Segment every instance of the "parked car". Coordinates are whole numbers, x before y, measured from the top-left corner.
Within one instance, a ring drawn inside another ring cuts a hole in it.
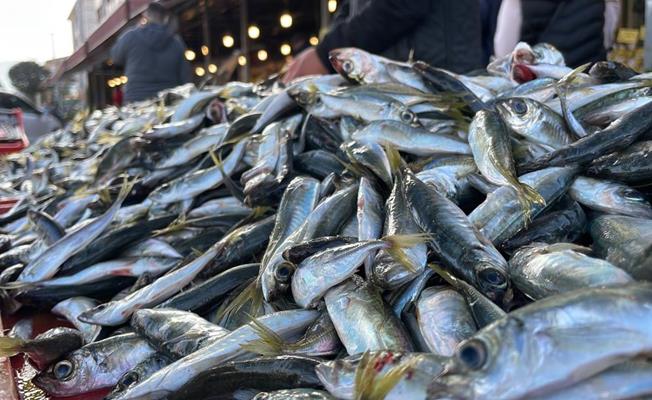
[[[55,115],[37,107],[27,98],[17,93],[0,90],[0,108],[9,109],[18,108],[22,110],[25,130],[30,142],[35,142],[41,136],[47,133],[62,127],[62,123]]]

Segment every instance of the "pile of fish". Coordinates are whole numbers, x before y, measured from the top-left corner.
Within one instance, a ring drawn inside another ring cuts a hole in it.
[[[0,354],[11,356],[23,352],[40,371],[33,383],[55,397],[105,390],[109,399],[620,399],[652,395],[652,190],[652,75],[639,74],[617,63],[601,62],[571,70],[552,46],[520,44],[509,56],[493,61],[484,72],[461,76],[421,63],[398,63],[353,48],[333,50],[330,58],[338,75],[304,77],[285,86],[273,79],[258,84],[236,83],[197,89],[190,85],[162,92],[156,100],[80,115],[66,127],[1,162],[0,194],[20,199],[9,213],[0,216],[0,283],[3,314],[27,315],[34,308],[57,314],[74,328],[58,328],[34,337],[29,319],[20,320],[7,337],[0,339]],[[213,124],[207,111],[215,101],[223,103],[226,122]]]

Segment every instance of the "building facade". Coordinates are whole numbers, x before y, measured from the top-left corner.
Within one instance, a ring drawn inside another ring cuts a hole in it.
[[[68,18],[72,24],[73,42],[74,48],[75,50],[82,46],[91,34],[99,25],[98,14],[98,6],[103,0],[77,0]]]
[[[98,3],[96,7],[97,17],[99,23],[101,24],[119,8],[126,0],[98,0]]]

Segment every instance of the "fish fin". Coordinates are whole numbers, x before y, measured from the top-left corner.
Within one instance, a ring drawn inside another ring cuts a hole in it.
[[[407,235],[397,235],[387,236],[381,239],[389,244],[391,246],[386,250],[392,257],[392,258],[401,264],[409,271],[413,273],[417,271],[417,267],[409,259],[403,250],[404,249],[413,247],[419,244],[425,243],[430,236],[426,234],[409,234]]]
[[[528,185],[518,182],[518,186],[516,186],[517,194],[517,198],[526,214],[526,221],[530,222],[533,209],[533,205],[536,204],[543,206],[546,206],[546,202],[544,198],[534,189]]]
[[[283,340],[278,334],[253,317],[250,323],[252,328],[259,337],[259,339],[240,345],[241,348],[249,352],[267,356],[275,356],[283,353],[284,346],[285,344]]]
[[[136,182],[136,179],[129,181],[127,177],[125,176],[123,180],[123,182],[120,191],[116,200],[116,203],[121,204],[125,200],[132,190]]]
[[[383,147],[387,156],[392,173],[398,173],[402,165],[402,160],[400,154],[396,148],[388,143],[383,143]]]
[[[545,253],[550,253],[567,250],[571,250],[580,253],[587,254],[587,255],[592,253],[592,249],[584,246],[577,245],[573,243],[557,243],[548,245],[545,249]]]
[[[388,371],[381,377],[376,377],[372,386],[372,392],[363,397],[366,400],[383,400],[400,381],[403,377],[409,374],[413,371],[413,362],[409,361],[402,362]]]
[[[366,396],[371,390],[376,372],[373,365],[373,357],[369,351],[365,351],[361,358],[355,374],[353,399],[358,400],[367,400]]]
[[[18,281],[15,281],[11,282],[7,282],[0,284],[0,289],[5,290],[18,290],[27,289],[31,288],[38,287],[40,282],[30,282]]]
[[[497,168],[499,172],[516,191],[517,199],[521,205],[521,207],[525,213],[526,222],[530,222],[534,204],[538,204],[542,206],[546,206],[546,201],[538,192],[528,185],[521,182],[514,175],[497,164]]]
[[[27,342],[19,338],[9,337],[4,337],[0,337],[0,357],[10,357],[20,353],[24,351],[24,347]]]
[[[243,290],[227,305],[218,311],[216,315],[217,320],[223,321],[220,325],[224,325],[226,321],[228,321],[241,312],[246,312],[244,308],[248,306],[249,314],[255,317],[261,316],[263,308],[263,295],[256,279],[254,280]]]
[[[591,63],[587,63],[576,68],[559,80],[555,86],[555,90],[560,102],[563,116],[567,126],[576,138],[581,138],[588,135],[586,131],[579,120],[574,115],[570,109],[567,102],[567,90],[580,73],[586,70]]]
[[[414,361],[410,360],[401,362],[397,365],[392,367],[380,377],[378,376],[380,371],[378,370],[379,362],[384,363],[384,358],[392,353],[382,353],[378,356],[374,357],[367,351],[363,355],[356,370],[354,392],[353,398],[357,400],[383,400],[400,381],[401,379],[412,371],[414,366]]]
[[[430,268],[434,271],[449,284],[457,289],[458,285],[459,287],[458,280],[454,275],[437,264],[433,263],[429,263],[428,266]]]
[[[239,200],[240,202],[244,203],[245,196],[243,192],[243,189],[239,187],[223,169],[223,161],[220,156],[216,154],[213,150],[209,150],[209,154],[213,161],[220,171],[223,177],[223,182],[225,186],[233,196]]]
[[[184,228],[189,225],[191,221],[186,221],[186,214],[180,214],[177,218],[166,227],[165,228],[153,231],[152,237],[153,236],[155,237],[178,231]]]

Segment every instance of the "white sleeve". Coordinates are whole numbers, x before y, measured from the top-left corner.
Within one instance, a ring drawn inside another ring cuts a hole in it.
[[[498,15],[496,32],[494,38],[494,51],[496,57],[502,57],[511,53],[520,39],[522,16],[521,4],[520,0],[503,0]]]
[[[604,17],[605,21],[604,28],[604,45],[606,49],[609,49],[614,45],[616,32],[618,28],[620,15],[621,4],[619,0],[605,0],[605,13]]]

